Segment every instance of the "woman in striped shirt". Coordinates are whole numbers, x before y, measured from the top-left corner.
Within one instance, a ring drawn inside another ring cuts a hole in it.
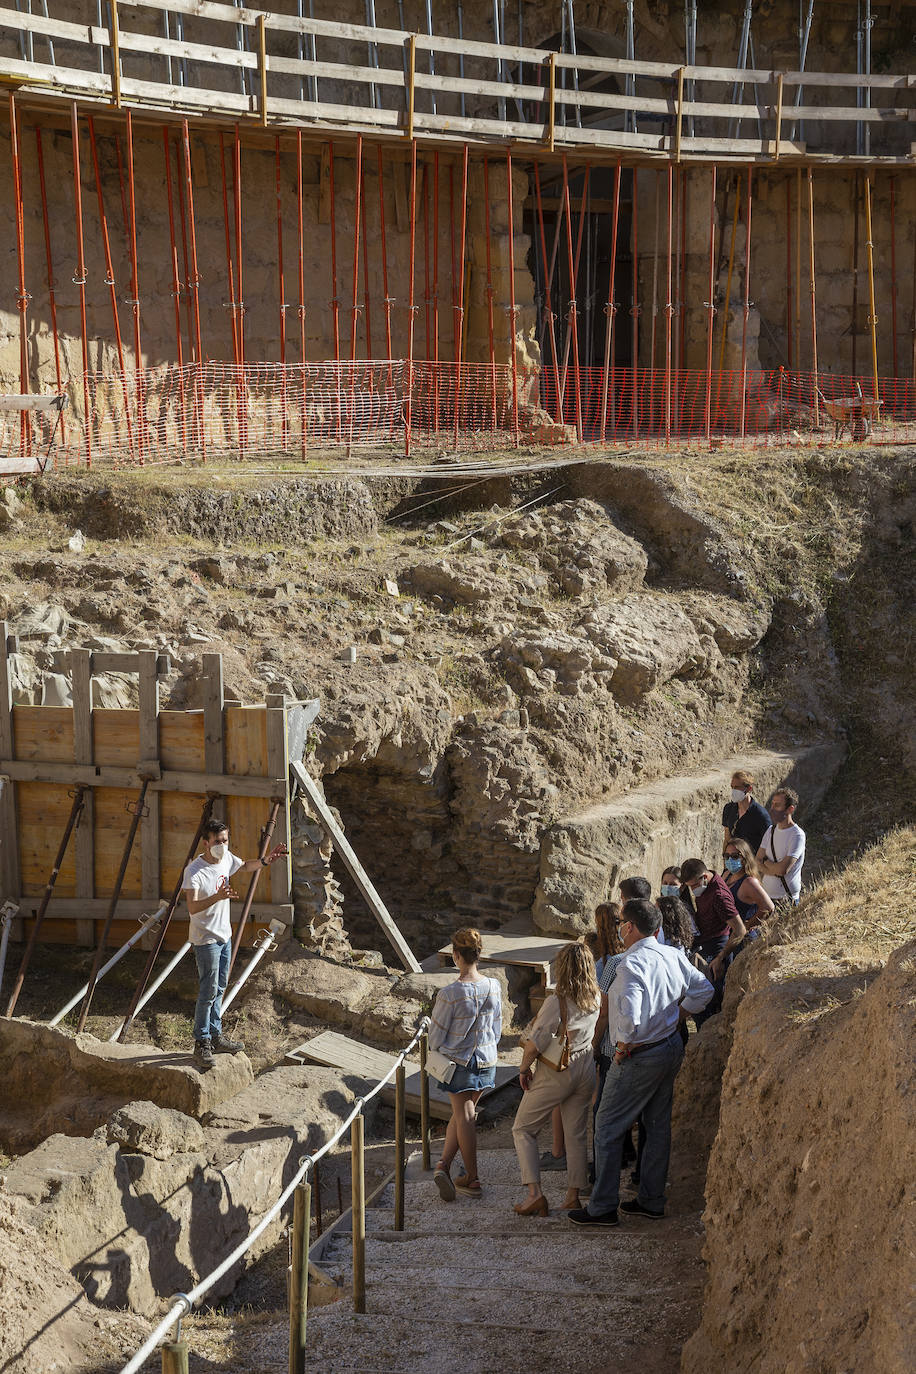
[[[480,1197],[482,1190],[477,1174],[476,1133],[476,1106],[482,1094],[494,1086],[498,1043],[501,1033],[502,1009],[500,983],[479,973],[477,965],[482,948],[482,938],[475,928],[462,928],[453,936],[452,955],[459,977],[438,992],[433,1009],[429,1045],[455,1062],[457,1067],[450,1081],[438,1085],[450,1095],[452,1113],[448,1123],[441,1157],[434,1172],[434,1182],[443,1201],[453,1201],[458,1191],[469,1197]],[[465,1171],[452,1181],[450,1167],[460,1149]]]

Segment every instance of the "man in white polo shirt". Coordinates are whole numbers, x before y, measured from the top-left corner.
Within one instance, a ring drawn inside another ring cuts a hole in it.
[[[185,868],[182,891],[190,916],[189,940],[194,949],[199,977],[199,988],[194,1021],[195,1061],[200,1069],[212,1068],[214,1052],[239,1053],[244,1046],[223,1036],[220,1015],[222,997],[227,984],[232,942],[230,899],[238,897],[229,880],[239,871],[255,871],[286,855],[287,847],[279,844],[263,859],[244,861],[229,851],[229,829],[223,820],[211,819],[203,830],[203,852]]]
[[[780,788],[773,795],[769,809],[772,823],[763,836],[756,857],[762,868],[762,885],[774,902],[785,900],[797,905],[800,897],[802,869],[805,855],[806,839],[805,832],[794,822],[794,814],[799,798],[791,788]]]

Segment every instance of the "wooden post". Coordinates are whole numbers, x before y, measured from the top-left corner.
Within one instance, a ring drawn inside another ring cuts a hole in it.
[[[396,1069],[395,1145],[396,1152],[395,1169],[395,1209],[394,1230],[404,1231],[405,1197],[405,1147],[406,1125],[406,1072],[403,1062]]]
[[[774,148],[774,160],[778,161],[780,153],[781,127],[782,123],[783,101],[783,82],[784,78],[782,73],[778,74],[777,95],[776,134]]]
[[[311,1206],[311,1186],[306,1182],[297,1187],[294,1196],[294,1203],[289,1290],[289,1347],[288,1374],[305,1374],[305,1360],[308,1284],[309,1221]]]
[[[157,650],[145,650],[139,653],[139,756],[142,761],[159,762],[159,687],[157,673]],[[158,903],[160,894],[160,801],[158,793],[151,791],[141,826],[141,895],[147,901]],[[218,772],[225,771],[221,762]],[[207,764],[207,772],[212,771]]]
[[[266,698],[267,715],[266,726],[266,739],[268,772],[271,777],[288,779],[289,771],[286,705],[286,698],[281,694],[270,693]],[[271,897],[273,902],[283,904],[291,902],[291,858],[287,856],[276,861],[270,868]],[[273,831],[273,843],[289,845],[290,826],[289,809],[289,786],[284,793]]]
[[[364,1168],[364,1118],[359,1114],[351,1124],[351,1225],[353,1280],[353,1304],[354,1312],[361,1314],[366,1312],[365,1258],[365,1191]]]
[[[74,739],[74,763],[92,766],[93,761],[93,724],[91,700],[91,651],[87,649],[72,649],[70,657]],[[76,896],[88,900],[95,898],[94,871],[94,789],[90,786],[85,792],[83,809],[75,836]],[[90,948],[94,943],[94,921],[90,919],[76,919],[77,944]]]
[[[189,1374],[189,1349],[186,1343],[180,1342],[164,1344],[161,1348],[162,1367],[161,1374]]]
[[[111,20],[110,29],[110,49],[112,96],[112,102],[119,109],[122,103],[121,92],[121,76],[119,46],[119,29],[118,0],[109,0]]]
[[[429,1080],[426,1069],[428,1049],[428,1034],[424,1033],[420,1038],[419,1046],[420,1052],[420,1067],[421,1071],[420,1082],[421,1101],[420,1106],[422,1165],[423,1170],[429,1170],[431,1166],[430,1145],[430,1103]]]
[[[408,58],[406,74],[407,82],[407,122],[406,135],[409,141],[414,138],[415,90],[416,44],[416,35],[411,33],[408,37]]]
[[[260,90],[260,123],[266,127],[268,121],[267,110],[267,66],[266,43],[266,17],[265,13],[258,13],[257,20],[258,58]]]
[[[203,680],[204,748],[204,766],[207,773],[225,774],[224,711],[224,689],[222,656],[218,653],[204,653],[202,657]],[[228,823],[229,818],[225,813],[225,797],[212,797],[214,815],[223,815]]]
[[[314,1202],[314,1210],[316,1234],[319,1238],[323,1232],[320,1161],[316,1160],[313,1167],[314,1186],[313,1190]]]
[[[5,882],[5,892],[0,895],[16,898],[21,894],[21,886],[16,808],[12,782],[0,783],[0,878]],[[8,656],[10,639],[6,620],[0,620],[0,759],[12,760],[14,756],[12,721],[12,685],[9,671]]]
[[[549,98],[548,109],[547,134],[546,142],[548,150],[553,153],[555,149],[556,105],[556,52],[551,52],[547,57],[548,69],[548,94]]]

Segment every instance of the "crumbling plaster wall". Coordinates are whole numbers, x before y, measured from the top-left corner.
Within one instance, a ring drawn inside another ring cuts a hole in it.
[[[286,303],[287,360],[299,360],[295,135],[284,133],[280,141],[280,189],[286,271],[282,292],[277,271],[277,171],[273,136],[243,128],[243,291],[246,358],[253,361],[279,361],[281,304]],[[177,357],[162,129],[135,120],[140,305],[143,361],[150,367],[174,361]],[[797,186],[787,220],[786,183],[795,173],[770,168],[755,177],[748,359],[750,367],[786,362],[786,234],[798,249]],[[852,271],[854,174],[826,168],[816,176],[818,323],[823,371],[852,370]],[[232,358],[219,137],[191,123],[203,354],[214,359]],[[57,310],[64,377],[81,373],[71,142],[67,114],[41,117]],[[303,159],[306,356],[313,360],[335,356],[327,147],[306,137]],[[33,114],[25,110],[22,137],[29,371],[32,389],[50,389],[55,378]],[[86,120],[81,121],[81,151],[90,369],[110,370],[118,365]],[[409,152],[389,142],[383,152],[393,355],[406,355]],[[705,358],[709,212],[708,172],[692,169],[688,189],[684,365],[703,366]],[[115,136],[124,137],[123,120],[96,113],[99,158],[127,366],[133,366],[128,257]],[[482,164],[475,155],[469,172],[465,356],[470,362],[488,357],[488,311]],[[342,354],[349,355],[356,180],[353,142],[335,142],[336,294]],[[453,270],[452,204],[461,196],[459,155],[442,151],[439,162],[438,306],[440,358],[453,357],[458,263]],[[357,356],[367,356],[367,323],[371,323],[373,356],[384,356],[385,322],[377,162],[368,146],[364,165],[365,229],[361,253],[368,256],[370,310],[357,316]],[[511,330],[506,177],[503,149],[494,149],[490,172],[494,341],[497,358],[508,359]],[[654,326],[657,363],[664,361],[664,291],[659,289],[652,314],[657,173],[648,170],[639,177],[640,356],[646,362]],[[529,241],[521,229],[528,184],[527,166],[517,152],[514,170],[516,347],[524,388],[539,355],[533,339],[534,285],[527,261]],[[8,249],[0,269],[0,386],[20,389],[13,197],[6,196],[0,214]],[[874,209],[881,371],[891,368],[890,171],[877,176]],[[642,0],[637,5],[636,56],[649,60],[679,58],[683,47],[683,13],[667,0]],[[434,279],[433,210],[429,212],[429,255],[424,208],[435,178],[431,151],[421,151],[418,191],[415,357],[433,354],[427,347],[427,260]],[[757,65],[790,68],[798,64],[794,6],[783,0],[758,8],[754,32]],[[855,70],[854,7],[849,16],[817,15],[809,47],[808,68]],[[730,64],[736,61],[743,5],[733,1],[699,15],[697,61]],[[625,8],[582,2],[576,8],[582,50],[623,51]],[[916,223],[916,189],[906,177],[895,178],[898,263],[910,262]],[[906,70],[902,39],[880,13],[872,36],[875,70]],[[739,363],[744,225],[741,218],[729,307],[732,319],[725,366]],[[553,43],[559,27],[557,5],[537,2],[523,10],[525,44]],[[463,7],[464,35],[470,39],[492,39],[492,7],[477,0]],[[321,57],[365,63],[364,45],[321,40]],[[183,354],[191,356],[184,255],[179,236]],[[227,42],[225,26],[194,19],[193,41]],[[810,352],[806,272],[802,273],[801,359],[806,367]],[[163,76],[152,58],[128,55],[124,70],[135,76]],[[437,32],[457,36],[457,10],[439,5],[433,14]],[[238,70],[207,68],[210,82],[237,90]],[[860,235],[859,328],[865,330],[864,228]],[[84,3],[55,4],[57,18],[86,21]],[[323,82],[322,99],[341,100],[357,91],[339,82]],[[398,27],[397,6],[389,2],[376,7],[379,26]],[[421,5],[407,3],[404,23],[420,32],[426,25]],[[0,139],[0,166],[12,174],[8,125]],[[292,35],[271,35],[271,50],[294,53]],[[326,15],[317,16],[365,20],[362,9],[351,5]],[[855,135],[851,123],[831,126],[847,148]],[[139,10],[129,21],[136,29],[159,21]],[[76,51],[58,44],[57,62],[77,61]],[[172,136],[173,193],[177,203],[179,172]],[[898,350],[910,313],[898,308]],[[867,336],[858,338],[858,368],[867,362]],[[810,123],[805,132],[813,149],[820,135]],[[2,50],[18,53],[13,36],[5,35]],[[724,295],[728,247],[718,273]],[[722,99],[722,87],[711,87],[700,96]],[[804,98],[813,103],[828,96],[812,88]],[[231,184],[231,131],[226,156]]]

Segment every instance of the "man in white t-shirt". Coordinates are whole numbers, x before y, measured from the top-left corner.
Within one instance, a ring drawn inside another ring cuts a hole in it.
[[[238,897],[229,880],[239,871],[257,871],[289,853],[284,845],[278,845],[266,857],[245,861],[230,852],[228,827],[223,820],[211,819],[203,830],[203,852],[186,867],[182,887],[190,918],[189,941],[194,949],[199,977],[199,990],[194,1019],[195,1061],[202,1070],[212,1068],[214,1052],[239,1053],[244,1046],[223,1036],[220,1015],[222,997],[227,984],[232,943],[230,899]]]
[[[799,800],[797,794],[790,788],[781,788],[774,793],[769,807],[772,824],[764,834],[756,856],[762,870],[762,884],[768,895],[775,901],[791,901],[794,905],[799,901],[801,889],[801,876],[805,853],[806,840],[805,833],[794,821],[794,812]]]

